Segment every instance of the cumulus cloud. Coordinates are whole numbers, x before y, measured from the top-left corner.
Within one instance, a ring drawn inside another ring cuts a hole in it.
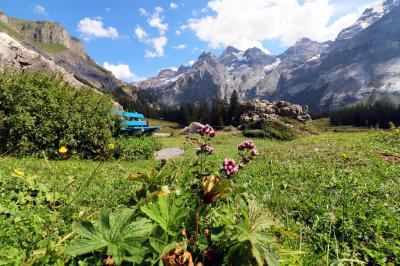
[[[117,30],[113,27],[109,27],[105,28],[103,24],[103,21],[99,17],[91,19],[92,18],[87,18],[82,19],[78,24],[78,29],[77,29],[81,36],[85,41],[88,41],[95,38],[110,38],[114,40],[119,38],[119,34]]]
[[[293,45],[300,37],[308,37],[317,41],[325,41],[334,39],[341,30],[355,22],[359,16],[359,12],[353,12],[332,21],[336,11],[334,5],[328,0],[307,0],[302,3],[298,0],[247,0],[245,6],[242,0],[212,0],[208,2],[208,9],[216,14],[204,16],[200,18],[193,18],[189,20],[188,25],[195,33],[198,38],[207,42],[211,48],[231,45],[241,49],[246,49],[250,47],[256,47],[264,49],[262,42],[268,40],[278,39],[286,46]]]
[[[185,44],[179,44],[179,45],[172,47],[175,49],[181,50],[187,48],[187,45]]]
[[[173,2],[171,2],[170,5],[170,9],[171,9],[175,10],[179,8],[179,5]]]
[[[148,40],[149,44],[153,47],[153,50],[146,50],[145,53],[145,57],[148,58],[162,57],[165,55],[164,50],[164,48],[167,43],[168,39],[164,36],[159,36],[159,37]]]
[[[45,8],[42,6],[38,4],[36,4],[33,9],[34,13],[41,15],[47,16],[48,14]]]
[[[147,41],[148,35],[147,33],[143,28],[138,25],[135,29],[135,34],[138,39],[142,42],[146,42]]]
[[[159,32],[162,36],[168,29],[168,23],[163,22],[164,18],[162,15],[163,11],[164,12],[163,8],[158,6],[159,7],[156,7],[153,13],[149,19],[148,18],[148,23],[150,26],[155,28],[158,29]]]
[[[136,74],[131,71],[129,65],[123,64],[119,64],[115,65],[111,64],[106,61],[105,63],[104,61],[103,67],[112,72],[117,79],[119,79],[123,80],[127,82],[136,82],[144,80],[145,78],[137,76]]]
[[[150,49],[145,49],[145,57],[148,58],[163,57],[165,54],[165,47],[168,41],[168,37],[165,37],[165,33],[168,29],[168,24],[164,22],[164,18],[161,14],[164,12],[163,8],[158,6],[154,10],[154,12],[150,15],[146,10],[138,9],[141,14],[149,17],[147,21],[148,25],[158,30],[159,36],[155,37],[150,36],[142,27],[138,25],[135,30],[135,34],[139,41],[148,45],[152,48]]]

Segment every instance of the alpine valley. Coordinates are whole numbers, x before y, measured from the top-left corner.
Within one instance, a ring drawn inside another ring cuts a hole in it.
[[[36,22],[12,18],[3,13],[0,14],[0,68],[43,69],[58,73],[67,81],[77,86],[86,84],[100,91],[124,97],[133,97],[138,89],[157,95],[158,103],[170,107],[187,102],[198,102],[202,99],[210,100],[216,97],[229,97],[235,89],[242,100],[260,99],[273,101],[284,100],[300,104],[308,105],[311,111],[319,111],[337,108],[364,101],[375,101],[379,99],[387,99],[400,103],[400,0],[385,0],[382,4],[366,9],[354,25],[342,30],[334,41],[320,43],[306,38],[302,38],[280,55],[270,55],[257,48],[253,48],[243,51],[230,46],[218,57],[208,52],[203,52],[192,66],[181,66],[178,70],[164,69],[155,77],[136,83],[128,84],[117,79],[111,73],[100,66],[86,54],[82,42],[71,36],[57,23],[40,21]]]

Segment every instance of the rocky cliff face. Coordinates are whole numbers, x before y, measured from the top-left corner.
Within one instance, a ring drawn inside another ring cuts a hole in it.
[[[19,43],[26,49],[22,52],[34,52],[43,58],[67,72],[76,80],[80,83],[89,85],[103,92],[113,92],[125,95],[123,88],[125,84],[121,81],[117,80],[111,73],[95,63],[86,53],[83,45],[78,39],[71,37],[61,25],[57,23],[41,21],[35,22],[12,18],[3,13],[0,13],[0,22],[3,29],[14,38],[14,41]],[[8,62],[3,62],[4,66],[19,65],[18,61],[11,64]],[[41,69],[36,63],[28,65],[32,69]]]
[[[352,38],[336,43],[328,53],[321,57],[317,64],[304,66],[289,77],[281,80],[279,89],[271,99],[284,99],[310,105],[314,111],[331,108],[335,108],[363,100],[372,94],[392,95],[396,96],[400,95],[400,8],[396,8],[387,14],[381,19]]]
[[[24,70],[44,70],[62,76],[65,81],[77,87],[83,86],[83,84],[79,81],[70,73],[52,61],[47,59],[36,52],[26,48],[20,43],[5,33],[0,33],[0,73],[6,68],[14,68]]]

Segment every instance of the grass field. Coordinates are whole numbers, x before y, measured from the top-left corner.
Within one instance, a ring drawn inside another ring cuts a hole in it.
[[[316,125],[321,129],[319,135],[304,137],[288,142],[282,142],[258,139],[254,140],[261,154],[256,160],[237,177],[237,181],[245,192],[256,196],[272,213],[279,221],[280,226],[277,231],[282,249],[295,251],[294,255],[282,260],[281,264],[294,265],[337,265],[362,264],[372,260],[374,264],[388,264],[395,265],[400,262],[400,165],[384,160],[377,155],[384,152],[400,156],[400,147],[382,141],[384,133],[380,131],[331,132],[320,126],[324,121],[317,121]],[[1,252],[13,247],[16,253],[23,251],[39,257],[44,246],[43,239],[48,235],[55,246],[71,231],[70,224],[73,219],[96,216],[101,210],[130,205],[130,198],[135,188],[132,178],[138,172],[142,172],[159,164],[155,160],[143,161],[108,161],[92,176],[99,162],[78,160],[50,161],[29,158],[25,159],[9,158],[0,158],[0,224],[0,261],[6,257]],[[50,195],[57,199],[56,204],[64,198],[74,198],[79,195],[73,203],[66,207],[69,217],[57,217],[47,210],[20,207],[31,200],[25,195],[20,195],[17,179],[30,179],[37,186],[45,186],[44,191],[52,190],[58,192]],[[225,157],[232,157],[236,150],[236,145],[245,139],[241,136],[225,135],[213,139],[212,146],[216,149],[210,160],[218,165]],[[163,147],[181,147],[186,150],[184,158],[177,159],[186,168],[194,158],[195,146],[185,145],[185,136],[174,135],[168,138],[160,138]],[[22,218],[17,221],[8,218],[1,213],[9,215],[17,211]],[[19,203],[12,203],[12,193],[17,195]],[[84,184],[85,180],[92,175],[90,184]],[[57,232],[49,233],[54,227]],[[88,187],[82,191],[82,184]],[[156,124],[160,121],[150,121]]]

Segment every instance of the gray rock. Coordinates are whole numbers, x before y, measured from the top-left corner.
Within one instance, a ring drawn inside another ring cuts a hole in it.
[[[283,101],[275,102],[275,103],[264,100],[253,100],[247,102],[242,105],[243,113],[240,118],[240,122],[242,125],[251,122],[257,122],[271,120],[276,120],[282,118],[290,118],[298,121],[304,123],[311,121],[311,118],[308,112],[308,107],[290,103]]]
[[[63,68],[58,65],[54,62],[42,56],[36,52],[26,48],[19,42],[5,33],[0,33],[0,59],[1,63],[0,68],[1,72],[5,68],[12,68],[22,70],[44,70],[59,75],[61,75],[64,80],[69,83],[76,87],[80,87],[84,85],[79,81],[70,73]]]
[[[197,122],[192,122],[189,126],[185,127],[182,132],[184,134],[190,134],[197,133],[198,129],[199,129],[204,126],[201,123]]]

